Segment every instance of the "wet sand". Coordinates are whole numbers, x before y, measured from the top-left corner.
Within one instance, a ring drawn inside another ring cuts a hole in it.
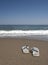
[[[29,39],[23,39],[11,38],[13,39],[9,38],[7,38],[1,39],[0,37],[0,65],[48,65],[48,41],[35,40]],[[27,54],[23,54],[21,50],[21,48],[23,45],[27,45],[25,44],[29,45],[30,48],[36,46],[34,47],[38,47],[40,51],[40,56],[38,57],[33,57],[31,53]]]

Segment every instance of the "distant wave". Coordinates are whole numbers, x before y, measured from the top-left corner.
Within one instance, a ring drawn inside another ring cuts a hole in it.
[[[25,30],[27,31],[21,30],[14,30],[8,31],[4,30],[0,30],[0,37],[7,36],[12,36],[10,37],[16,36],[14,37],[19,36],[24,36],[37,35],[48,35],[48,30]]]

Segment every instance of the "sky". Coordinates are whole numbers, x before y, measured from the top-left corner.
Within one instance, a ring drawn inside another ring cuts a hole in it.
[[[38,25],[42,24],[41,25],[47,24],[48,26],[48,0],[0,0],[0,25],[5,24],[15,24],[15,25],[19,24],[23,25],[21,24],[27,24],[36,25],[40,24]]]

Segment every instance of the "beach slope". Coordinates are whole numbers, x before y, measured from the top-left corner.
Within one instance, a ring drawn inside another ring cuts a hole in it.
[[[13,39],[9,38],[3,38],[5,39],[1,38],[0,39],[0,65],[48,65],[48,41],[35,40],[29,39],[25,39],[23,38],[24,39],[11,38]],[[36,46],[34,47],[38,47],[40,51],[40,56],[38,57],[33,57],[31,53],[27,54],[23,54],[21,50],[21,47],[24,45],[29,45],[30,48]]]

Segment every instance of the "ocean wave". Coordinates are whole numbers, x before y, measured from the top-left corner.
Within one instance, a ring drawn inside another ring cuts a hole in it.
[[[14,30],[8,31],[4,30],[0,30],[0,37],[7,36],[24,36],[37,35],[48,35],[48,30],[29,30],[23,31],[25,30]]]

